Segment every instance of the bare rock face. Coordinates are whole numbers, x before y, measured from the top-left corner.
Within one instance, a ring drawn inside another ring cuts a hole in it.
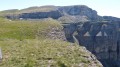
[[[74,17],[79,16],[84,16],[88,17],[89,20],[98,20],[99,17],[98,16],[96,11],[91,9],[91,8],[88,7],[83,5],[77,5],[73,6],[67,6],[59,8],[59,9],[63,14],[64,12],[64,15],[76,16]]]
[[[95,55],[94,55],[84,47],[82,45],[81,47],[81,51],[88,53],[87,54],[87,55],[83,57],[87,59],[86,60],[90,61],[89,65],[86,67],[103,67],[103,66],[98,60]],[[79,67],[85,67],[85,64],[83,63],[81,63],[80,62]]]
[[[53,28],[49,27],[50,30],[48,34],[47,32],[47,37],[51,39],[58,39],[63,41],[67,41],[65,35],[64,30],[63,32],[62,28],[57,27],[59,28],[55,28],[51,27]]]
[[[49,7],[50,10],[45,11],[49,8],[43,7],[37,7],[37,9],[36,8],[27,10],[32,12],[28,12],[26,11],[20,12],[23,10],[18,11],[20,13],[16,14],[17,12],[16,10],[16,12],[11,15],[6,15],[7,18],[12,19],[36,19],[51,18],[56,19],[64,23],[63,25],[64,27],[64,31],[66,39],[70,42],[76,42],[76,40],[78,41],[80,45],[84,46],[95,55],[96,55],[97,59],[99,59],[105,67],[120,67],[120,22],[120,18],[113,17],[109,16],[103,16],[103,17],[98,15],[96,11],[86,6],[82,5],[76,5],[72,6],[54,6],[54,9],[53,6]],[[60,37],[63,33],[58,32],[54,32],[57,31],[57,30],[53,28],[51,32],[51,33],[47,34],[49,35],[55,39],[56,38],[60,38],[59,35]],[[59,36],[54,37],[52,36],[57,35]],[[33,10],[38,10],[36,12]],[[108,22],[103,22],[103,21],[107,21]],[[41,10],[42,9],[43,9],[45,10]]]
[[[37,19],[50,18],[57,19],[63,22],[73,22],[77,21],[75,22],[82,21],[89,21],[87,20],[92,21],[99,21],[103,20],[114,21],[119,21],[120,19],[115,17],[107,16],[103,16],[103,17],[98,15],[97,13],[98,12],[84,5],[75,5],[71,6],[49,6],[33,7],[29,8],[20,10],[13,10],[15,11],[10,10],[8,11],[12,11],[10,13],[5,11],[0,12],[4,14],[3,15],[9,19]]]
[[[84,5],[74,5],[72,6],[52,6],[48,7],[50,6],[43,7],[39,7],[29,8],[14,12],[11,14],[5,15],[7,18],[12,19],[22,19],[20,18],[25,19],[37,19],[50,18],[62,20],[64,19],[67,20],[69,19],[62,18],[60,17],[68,16],[66,17],[71,18],[73,16],[76,18],[72,18],[71,23],[73,20],[80,21],[81,19],[88,20],[98,20],[103,19],[99,16],[98,16],[96,11],[91,9],[91,8],[88,7]],[[60,18],[62,19],[59,19]]]
[[[119,30],[120,26],[120,22],[112,22],[108,21],[110,22],[87,22],[80,24],[76,23],[72,24],[73,23],[66,25],[64,25],[64,29],[66,36],[67,40],[71,42],[75,42],[74,38],[75,36],[78,41],[80,45],[84,46],[96,56],[98,60],[100,60],[104,67],[120,67],[120,32]],[[72,33],[77,32],[77,34],[75,35]]]
[[[103,20],[104,19],[107,21],[120,21],[120,18],[118,18],[110,16],[103,16]]]
[[[58,19],[58,20],[65,23],[72,23],[83,22],[88,21],[88,18],[85,16],[63,16]]]
[[[21,14],[19,18],[30,19],[36,19],[47,18],[52,17],[53,19],[57,19],[63,15],[58,11],[51,11],[49,12],[41,12],[29,13],[25,13]]]
[[[50,17],[54,19],[57,19],[63,15],[58,11],[56,10],[57,11],[44,12],[36,12],[28,13],[24,13],[17,15],[17,18],[16,17],[15,15],[11,16],[12,15],[8,16],[6,17],[10,19],[22,19],[20,18],[25,19],[37,19],[50,18]],[[14,17],[15,17],[16,18],[14,18]]]

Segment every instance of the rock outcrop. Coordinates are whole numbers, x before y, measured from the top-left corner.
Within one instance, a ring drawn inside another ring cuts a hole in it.
[[[35,19],[52,18],[61,21],[63,23],[65,35],[66,39],[70,42],[77,42],[81,45],[84,46],[95,55],[96,55],[97,59],[99,59],[105,67],[120,67],[120,18],[113,17],[109,16],[99,16],[96,11],[86,6],[82,5],[75,5],[73,6],[59,6],[43,7],[39,7],[32,9],[26,9],[14,12],[12,14],[8,14],[4,16],[8,18],[9,19]],[[52,35],[57,34],[59,33],[52,33],[48,35]],[[28,11],[23,11],[26,10]],[[54,29],[53,30],[54,32]]]
[[[50,12],[42,12],[30,13],[24,13],[19,16],[19,18],[28,19],[35,19],[48,18],[50,17],[54,19],[57,19],[63,15],[58,11],[52,11]]]
[[[69,19],[68,19],[63,18],[67,16],[67,17],[72,19],[71,21],[72,23],[72,20],[81,21],[82,20],[86,21],[87,20],[100,20],[104,19],[96,14],[98,13],[94,10],[93,10],[90,8],[84,5],[75,5],[73,6],[48,6],[44,7],[46,6],[43,7],[39,7],[29,8],[21,10],[11,12],[10,14],[3,11],[0,13],[4,13],[5,17],[6,17],[10,19],[36,19],[51,18],[61,20],[66,20],[62,22],[64,22],[68,21],[69,23]],[[76,18],[72,18],[72,17],[74,16]]]
[[[112,17],[108,16],[103,16],[103,17],[98,15],[97,13],[98,12],[84,5],[74,5],[72,6],[47,6],[37,7],[33,7],[21,10],[12,11],[11,13],[6,12],[8,13],[5,12],[7,11],[2,11],[1,14],[2,14],[6,17],[10,19],[37,19],[50,18],[57,19],[63,22],[72,22],[85,21],[89,21],[87,20],[92,21],[96,21],[107,20],[111,21],[115,20],[115,21],[117,20],[118,22],[119,18]]]
[[[49,33],[46,33],[48,38],[56,40],[57,39],[64,41],[67,41],[65,35],[63,34],[65,34],[63,30],[61,29],[63,28],[57,27],[58,28],[52,27],[53,28],[49,27]]]
[[[120,30],[119,32],[120,26],[120,22],[115,22],[116,21],[112,22],[92,22],[78,23],[74,23],[63,25],[64,26],[65,36],[66,34],[66,39],[71,42],[75,42],[74,36],[75,38],[76,36],[76,38],[78,41],[80,45],[84,46],[95,55],[96,55],[97,59],[101,61],[103,63],[104,67],[120,67]],[[76,33],[78,34],[73,34]]]
[[[88,7],[83,5],[77,5],[73,6],[67,6],[59,8],[59,9],[64,15],[68,15],[76,17],[77,16],[85,16],[89,19],[87,20],[98,20],[99,18],[96,11],[91,9],[91,8]]]

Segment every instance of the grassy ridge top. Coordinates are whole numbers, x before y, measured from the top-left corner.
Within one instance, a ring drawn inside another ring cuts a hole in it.
[[[20,39],[18,40],[27,39],[35,39],[39,34],[39,37],[45,37],[46,36],[45,33],[48,32],[50,31],[48,30],[52,27],[56,27],[54,28],[61,27],[59,23],[60,22],[54,21],[56,20],[42,21],[13,21],[5,19],[2,19],[1,17],[0,26],[0,39],[10,38],[11,40],[11,38],[14,39]]]
[[[91,55],[90,53],[85,51],[85,49],[74,44],[75,45],[71,45],[71,43],[66,42],[59,40],[54,40],[47,38],[46,37],[46,33],[50,33],[49,32],[52,27],[57,28],[59,27],[62,28],[60,24],[56,21],[55,20],[43,21],[12,21],[7,19],[1,18],[0,19],[0,47],[2,48],[3,58],[1,63],[0,61],[0,67],[77,67],[81,65],[83,67],[91,67],[95,66],[99,67],[99,63],[96,61],[90,61],[92,60]]]

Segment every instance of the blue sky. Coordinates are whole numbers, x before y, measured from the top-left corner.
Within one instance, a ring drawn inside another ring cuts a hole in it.
[[[120,17],[120,0],[1,0],[0,3],[0,10],[16,9],[21,9],[33,6],[37,6],[50,5],[62,6],[73,5],[86,5],[91,8],[97,11],[99,15],[103,16],[104,15],[111,16]]]

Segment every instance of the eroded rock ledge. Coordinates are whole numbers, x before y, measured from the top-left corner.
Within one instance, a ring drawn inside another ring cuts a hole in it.
[[[90,22],[79,23],[75,23],[63,24],[66,38],[69,42],[76,42],[76,40],[79,42],[80,45],[84,46],[95,55],[96,55],[97,59],[101,61],[104,66],[105,67],[120,67],[120,29],[119,31],[120,27],[120,22],[116,21],[111,21],[107,22],[109,21],[104,22],[104,21],[99,22],[95,22],[89,21]],[[74,36],[76,39],[75,41]]]

